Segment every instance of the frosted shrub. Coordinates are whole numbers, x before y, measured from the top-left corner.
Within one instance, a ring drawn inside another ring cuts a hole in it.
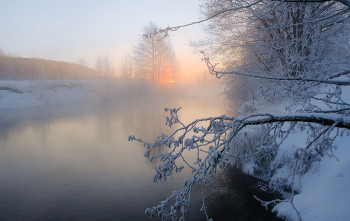
[[[247,102],[243,103],[240,107],[238,111],[241,113],[243,113],[247,114],[252,113],[256,111],[257,111],[255,107],[253,102]]]
[[[245,172],[256,177],[266,179],[270,172],[270,164],[274,159],[276,155],[277,151],[276,145],[273,143],[271,135],[268,134],[265,126],[261,126],[257,128],[248,128],[241,132],[236,135],[232,140],[230,144],[231,146],[231,152],[233,156],[241,156],[239,157],[233,157],[231,161],[234,166],[241,169]],[[267,139],[270,138],[271,140]]]

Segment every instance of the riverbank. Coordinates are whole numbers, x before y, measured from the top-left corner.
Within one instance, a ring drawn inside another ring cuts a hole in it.
[[[0,109],[21,108],[49,105],[57,105],[61,104],[85,102],[87,101],[96,100],[98,97],[97,84],[93,81],[76,81],[72,80],[66,81],[53,81],[49,80],[47,81],[0,81]]]
[[[350,204],[350,150],[348,146],[350,139],[346,131],[342,136],[337,136],[333,144],[337,148],[333,151],[334,155],[322,155],[320,162],[315,161],[311,163],[310,167],[306,169],[306,173],[296,176],[293,184],[295,192],[293,203],[303,221],[308,221],[349,220],[350,214],[348,207]],[[271,168],[276,168],[269,180],[282,180],[287,179],[289,186],[292,182],[292,176],[293,168],[290,163],[294,160],[294,153],[296,149],[305,147],[308,143],[306,131],[293,130],[278,149],[275,157],[269,164]],[[283,202],[273,206],[268,206],[272,211],[277,213],[277,216],[286,220],[295,221],[299,220],[297,213],[289,202]],[[255,108],[264,113],[281,113],[285,112],[285,105],[267,105],[262,102],[255,104]],[[255,171],[259,171],[257,164],[252,163],[242,167],[245,173],[254,176]],[[284,195],[289,199],[291,191],[288,188]],[[258,133],[258,130],[252,132]],[[275,165],[279,165],[277,169]],[[261,198],[261,200],[269,200]]]
[[[86,102],[117,99],[124,99],[122,100],[153,98],[150,100],[159,99],[163,99],[167,97],[216,97],[224,91],[219,82],[201,84],[179,83],[159,84],[142,80],[101,79],[103,80],[53,80],[31,81],[26,80],[22,81],[0,81],[0,109],[24,108],[40,106],[55,105]]]
[[[348,221],[350,216],[350,211],[348,208],[350,204],[350,150],[348,146],[350,142],[350,136],[345,136],[343,137],[338,137],[334,143],[338,148],[334,151],[334,156],[324,156],[319,164],[314,163],[308,171],[308,172],[296,178],[295,184],[301,186],[294,198],[294,207],[298,210],[303,221],[312,221],[316,220],[320,221],[339,220]],[[290,204],[285,202],[279,204],[274,207],[273,212],[277,212],[277,216],[289,220],[298,220],[297,214]],[[300,140],[304,140],[299,136],[306,136],[301,134],[297,134],[288,138],[285,147],[290,147],[279,150],[278,156],[282,156],[283,152],[292,151],[292,143],[297,146],[302,146]],[[282,167],[273,178],[284,177],[290,172],[286,167]]]

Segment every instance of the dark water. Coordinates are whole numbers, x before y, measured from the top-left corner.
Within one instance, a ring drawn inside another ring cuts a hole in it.
[[[215,99],[194,99],[184,98],[170,101],[154,102],[141,101],[94,104],[54,106],[0,111],[0,220],[152,220],[144,214],[145,209],[156,205],[170,195],[173,190],[182,188],[183,180],[190,176],[190,172],[185,172],[176,175],[173,182],[169,181],[158,186],[152,182],[153,169],[154,165],[142,156],[145,150],[141,144],[127,141],[128,135],[134,134],[150,142],[162,132],[167,133],[172,131],[165,124],[165,116],[164,107],[184,107],[179,116],[186,124],[195,118],[218,116],[228,112],[222,102]],[[267,199],[272,196],[264,195],[253,187],[256,181],[231,168],[224,173],[219,173],[215,178],[215,185],[206,187],[206,203],[209,215],[216,220],[273,220],[275,214],[267,213],[253,197],[254,194]],[[191,199],[191,205],[186,216],[186,220],[205,220],[204,214],[199,211],[201,204],[201,191],[195,190]]]

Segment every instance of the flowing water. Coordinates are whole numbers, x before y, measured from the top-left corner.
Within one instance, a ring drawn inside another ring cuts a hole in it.
[[[152,220],[144,214],[146,208],[156,206],[176,189],[182,189],[183,180],[191,175],[188,170],[176,175],[173,181],[169,180],[165,183],[155,184],[152,179],[156,162],[151,163],[143,155],[145,148],[140,143],[127,141],[127,137],[133,134],[151,143],[161,132],[168,134],[172,131],[165,124],[165,107],[183,107],[179,115],[185,124],[197,118],[217,116],[230,113],[221,100],[209,98],[178,98],[178,99],[162,101],[105,102],[100,104],[68,105],[5,110],[0,110],[0,220]],[[260,193],[246,184],[256,182],[230,168],[226,173],[219,173],[214,179],[216,184],[206,187],[208,214],[216,220],[272,220],[274,214],[267,213],[252,196]],[[200,211],[202,195],[200,190],[194,190],[186,218],[188,220],[205,220],[204,214]]]

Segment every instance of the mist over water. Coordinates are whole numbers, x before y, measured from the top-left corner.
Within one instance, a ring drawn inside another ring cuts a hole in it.
[[[156,160],[152,163],[142,155],[146,149],[139,143],[126,141],[130,134],[152,143],[160,133],[168,134],[174,130],[165,125],[165,107],[183,107],[178,116],[185,124],[197,119],[231,113],[222,99],[193,96],[171,97],[157,89],[153,91],[130,87],[130,91],[113,91],[121,96],[117,99],[105,99],[97,102],[17,109],[0,110],[0,220],[146,220],[151,219],[144,214],[145,209],[156,205],[170,195],[172,191],[183,187],[183,180],[192,174],[187,170],[174,175],[174,179],[158,185],[152,182]],[[201,208],[201,191],[195,190],[191,199],[191,204],[186,217],[190,220],[205,220],[204,214],[198,210]],[[215,190],[222,191],[219,183],[215,188],[207,187],[209,213],[215,217],[218,212],[216,200],[223,201]],[[233,205],[231,201],[237,195],[233,189],[226,197],[231,195],[231,200],[227,205]],[[228,211],[220,211],[221,217],[231,217]],[[192,158],[190,151],[185,157]],[[224,183],[230,183],[227,179]]]

